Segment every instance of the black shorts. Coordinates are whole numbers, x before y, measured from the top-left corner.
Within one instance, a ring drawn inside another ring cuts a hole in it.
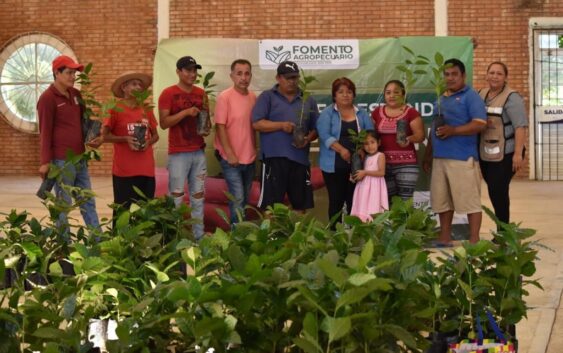
[[[257,207],[264,209],[275,203],[282,203],[287,193],[292,208],[296,210],[306,210],[314,207],[312,184],[310,178],[311,175],[309,167],[290,160],[284,157],[264,158],[262,165],[261,192]]]

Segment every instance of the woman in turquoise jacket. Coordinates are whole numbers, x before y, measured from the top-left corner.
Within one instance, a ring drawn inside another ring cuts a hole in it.
[[[345,203],[349,215],[351,209],[355,185],[350,179],[351,166],[350,162],[351,156],[354,151],[354,145],[350,137],[349,130],[357,132],[362,130],[373,129],[373,123],[368,113],[354,106],[354,100],[356,96],[356,86],[350,79],[343,77],[335,80],[332,85],[332,97],[334,103],[324,109],[317,122],[317,129],[320,145],[319,162],[329,197],[329,206],[328,213],[332,229],[335,223],[340,220],[337,216],[342,210]]]

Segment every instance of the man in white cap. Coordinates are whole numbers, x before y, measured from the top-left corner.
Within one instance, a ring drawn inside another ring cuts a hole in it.
[[[91,183],[86,162],[80,162],[77,166],[66,162],[67,151],[72,151],[76,156],[85,152],[85,139],[82,129],[82,118],[84,107],[80,104],[81,100],[80,92],[74,88],[77,71],[82,71],[84,66],[76,62],[71,58],[65,55],[60,55],[52,61],[52,69],[54,77],[54,81],[40,97],[37,104],[37,109],[39,121],[40,143],[40,163],[39,174],[43,179],[47,178],[51,163],[61,168],[65,165],[65,172],[62,177],[62,183],[83,189],[91,189]],[[99,228],[99,220],[96,210],[94,198],[90,198],[81,204],[80,210],[86,225],[92,227]],[[57,197],[64,199],[70,205],[72,197],[57,183],[55,189]],[[86,144],[90,147],[96,148],[100,146],[103,140],[100,136]],[[59,218],[59,224],[65,227],[68,223],[66,214],[62,212]]]

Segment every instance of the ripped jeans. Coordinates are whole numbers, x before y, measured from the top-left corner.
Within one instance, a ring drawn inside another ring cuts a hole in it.
[[[183,201],[186,178],[188,182],[189,195],[191,211],[191,217],[195,222],[192,227],[193,234],[197,241],[204,235],[204,226],[203,222],[204,216],[204,185],[207,172],[206,160],[204,150],[199,151],[170,154],[168,157],[169,187],[169,193],[174,199],[176,206],[180,206]]]

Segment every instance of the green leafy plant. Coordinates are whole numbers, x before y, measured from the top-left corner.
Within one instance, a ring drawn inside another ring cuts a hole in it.
[[[116,107],[117,101],[114,97],[112,97],[104,101],[99,101],[97,98],[98,91],[101,86],[94,83],[93,79],[95,76],[93,69],[93,63],[89,63],[85,66],[84,70],[77,75],[76,83],[80,85],[80,94],[81,92],[80,102],[84,107],[82,126],[83,130],[83,134],[87,142],[99,135],[101,127],[101,121],[110,115],[110,110],[120,111],[118,107]]]
[[[215,101],[215,92],[211,89],[217,85],[211,82],[216,72],[212,71],[203,76],[198,73],[198,79],[196,82],[196,84],[201,82],[205,93],[202,104],[202,109],[198,115],[197,130],[199,135],[203,135],[205,136],[210,133],[211,125],[211,119],[210,119]]]
[[[407,53],[407,58],[405,58],[404,62],[396,66],[396,69],[403,73],[403,80],[405,87],[404,103],[408,103],[408,95],[410,94],[411,90],[421,77],[427,75],[427,68],[431,61],[425,56],[419,54],[415,54],[413,50],[406,46],[402,46],[403,50]]]
[[[127,209],[118,208],[115,220],[105,220],[107,228],[101,233],[86,234],[82,226],[73,227],[67,245],[59,244],[56,230],[23,212],[12,211],[0,225],[0,256],[0,281],[6,269],[12,278],[10,285],[0,290],[0,332],[10,352],[88,352],[93,346],[88,341],[88,328],[92,319],[115,320],[117,339],[110,339],[104,344],[110,353],[158,353],[206,351],[211,347],[217,352],[301,352],[314,353],[383,352],[424,352],[430,344],[423,332],[454,332],[458,335],[473,335],[475,318],[489,309],[503,326],[515,324],[526,315],[526,286],[540,284],[528,278],[534,275],[538,243],[529,240],[534,231],[500,223],[493,242],[466,243],[434,260],[422,246],[436,235],[434,222],[429,211],[414,208],[412,201],[394,200],[392,208],[368,223],[347,215],[334,231],[310,215],[297,214],[279,203],[270,207],[267,216],[255,222],[241,221],[229,233],[220,230],[196,243],[191,241],[185,206],[176,208],[170,197],[139,201]],[[64,270],[67,263],[72,265],[73,274]]]
[[[154,105],[151,99],[152,91],[147,89],[140,91],[133,91],[132,94],[134,98],[136,106],[141,108],[144,119],[148,119],[148,113],[153,111]],[[147,125],[143,124],[136,124],[134,127],[133,134],[137,140],[137,141],[142,149],[146,143],[146,137]]]
[[[152,96],[152,91],[148,89],[144,89],[146,90],[138,91],[132,91],[132,94],[135,100],[135,102],[136,106],[141,108],[142,109],[145,116],[147,112],[151,111],[154,109],[154,105],[151,98]]]
[[[311,95],[312,94],[309,89],[309,85],[313,82],[318,80],[312,75],[306,75],[305,71],[301,68],[301,73],[298,84],[302,94],[302,101],[301,108],[299,114],[298,125],[303,127],[306,115],[310,112],[305,106]]]
[[[433,75],[431,81],[430,81],[434,88],[434,92],[436,96],[437,100],[437,104],[438,116],[442,116],[441,105],[441,95],[446,91],[446,86],[444,74],[444,70],[448,67],[445,63],[443,55],[438,51],[434,56],[434,61],[431,65],[432,75]]]
[[[204,98],[203,106],[211,112],[210,110],[215,102],[216,92],[213,88],[217,86],[212,81],[215,75],[215,71],[211,71],[203,75],[198,72],[198,78],[195,83],[197,84],[201,84],[206,96]]]
[[[348,129],[349,138],[354,145],[354,151],[357,152],[361,150],[362,150],[364,144],[367,136],[367,134],[366,130],[362,130],[358,132],[356,130],[352,129]]]
[[[361,130],[358,132],[352,129],[348,129],[348,133],[350,139],[354,145],[354,151],[351,157],[351,172],[352,176],[359,170],[363,169],[363,147],[367,134],[366,130]]]
[[[412,88],[422,77],[430,75],[430,84],[432,85],[437,101],[438,116],[441,116],[441,97],[446,89],[444,74],[444,70],[446,69],[445,61],[442,53],[438,52],[435,53],[432,60],[423,55],[417,54],[407,46],[402,46],[403,50],[407,53],[407,57],[404,62],[396,66],[396,69],[402,73],[406,91],[405,98],[405,102],[408,101],[407,97]]]
[[[475,244],[463,243],[463,246],[455,249],[452,255],[439,259],[441,265],[435,268],[429,275],[434,278],[443,278],[438,284],[434,281],[436,295],[435,316],[440,332],[457,331],[458,336],[475,337],[475,323],[478,315],[484,322],[486,310],[490,311],[506,333],[510,333],[509,327],[526,317],[527,308],[524,297],[528,294],[526,287],[530,285],[542,288],[538,281],[525,279],[534,275],[537,252],[538,242],[526,240],[535,234],[534,230],[521,228],[514,224],[502,224],[488,208],[484,207],[485,212],[497,223],[501,230],[493,233],[494,241],[481,241]],[[429,276],[428,281],[433,281]]]

